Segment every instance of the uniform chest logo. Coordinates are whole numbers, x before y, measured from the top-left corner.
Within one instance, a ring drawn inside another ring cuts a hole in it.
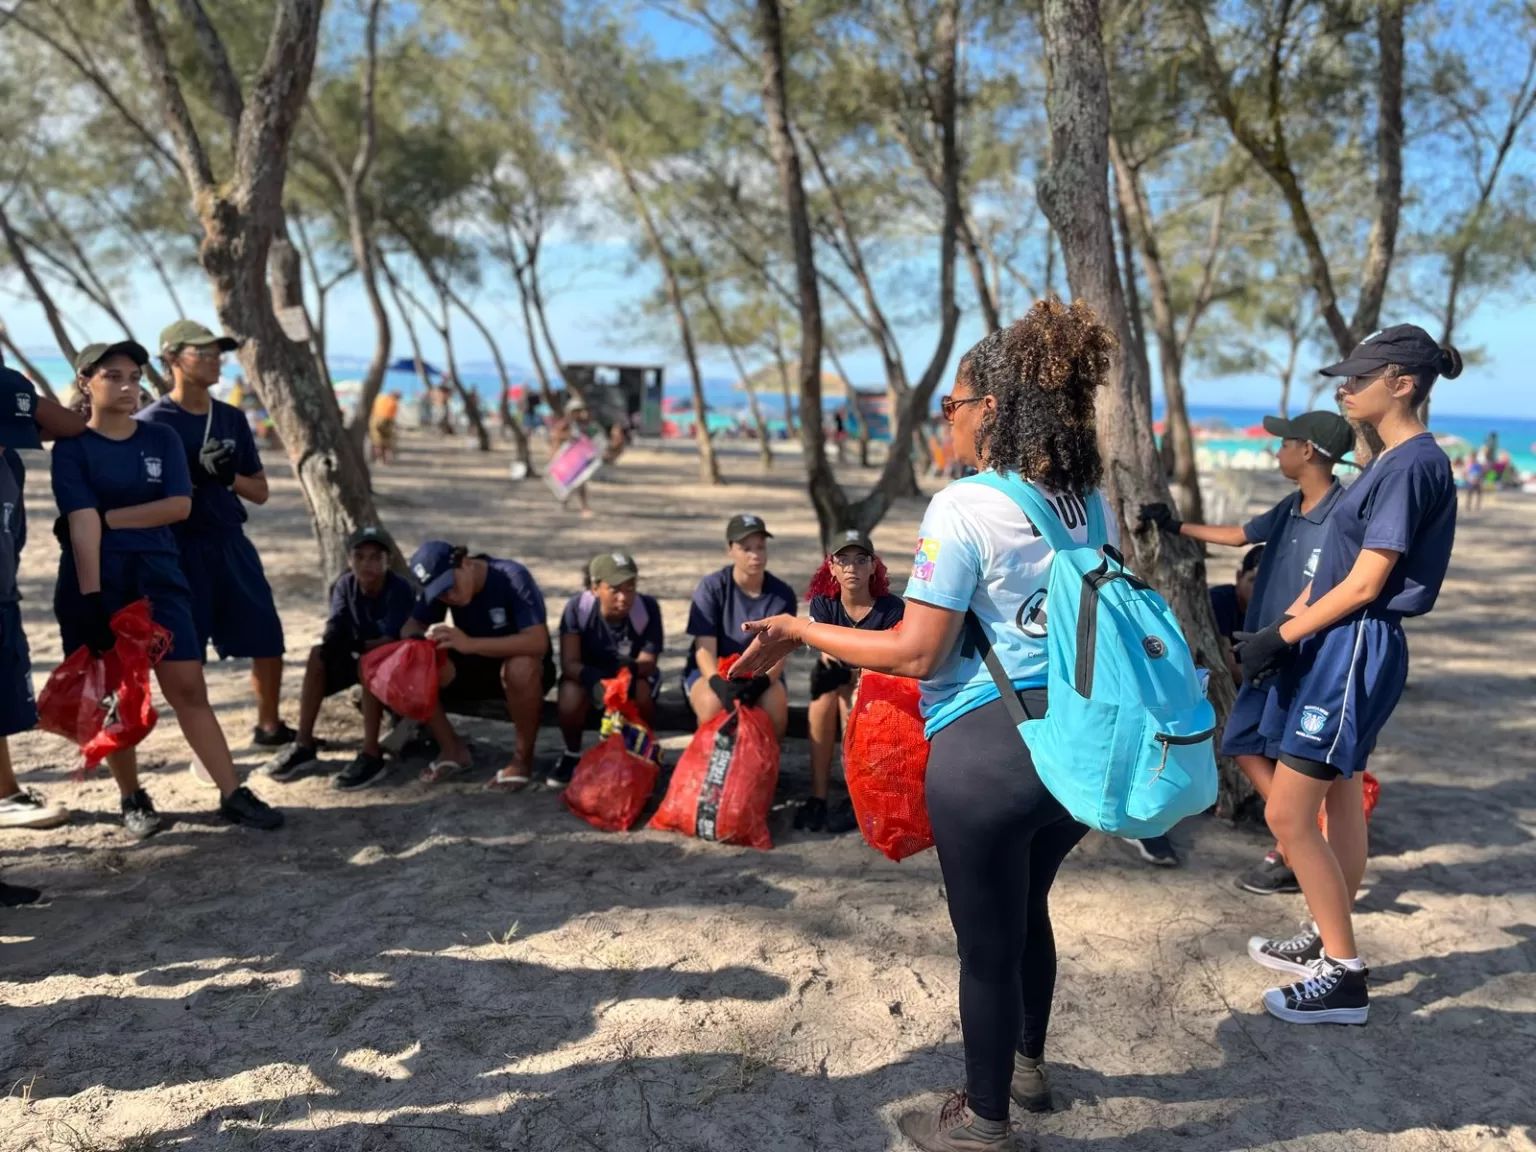
[[[7,502],[3,504],[3,530],[5,534],[10,535],[12,526],[12,519],[15,507],[15,503]]]
[[[1315,738],[1323,731],[1327,724],[1330,714],[1328,710],[1315,706],[1306,706],[1301,710],[1300,723],[1302,734]]]
[[[144,457],[145,472],[149,480],[157,482],[161,480],[163,471],[163,464],[161,458],[157,457]]]
[[[504,628],[507,623],[507,614],[505,609],[501,607],[492,607],[489,613],[492,626],[497,629]]]
[[[17,414],[25,416],[31,414],[33,402],[33,396],[26,392],[20,392],[15,394]]]
[[[419,581],[423,583],[429,582],[430,578],[430,574],[427,566],[423,563],[417,563],[413,570]]]
[[[1304,570],[1305,577],[1310,580],[1315,576],[1320,559],[1322,548],[1317,548],[1312,550]]]

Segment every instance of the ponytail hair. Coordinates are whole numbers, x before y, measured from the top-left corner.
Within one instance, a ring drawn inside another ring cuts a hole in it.
[[[1438,363],[1432,367],[1408,369],[1395,365],[1388,366],[1387,373],[1396,376],[1407,376],[1413,379],[1413,387],[1409,400],[1410,405],[1416,410],[1426,401],[1436,380],[1440,378],[1455,379],[1462,373],[1464,366],[1462,354],[1453,345],[1441,345],[1439,351]]]

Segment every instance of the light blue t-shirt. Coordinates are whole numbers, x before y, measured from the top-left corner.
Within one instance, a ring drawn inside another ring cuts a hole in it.
[[[954,481],[932,499],[922,522],[911,579],[905,590],[905,599],[959,612],[969,609],[978,617],[1016,689],[1044,687],[1046,679],[1044,600],[1053,551],[1009,495],[969,478]],[[998,698],[998,691],[980,656],[962,634],[952,651],[930,678],[921,682],[921,708],[928,738],[961,716]],[[1057,510],[1075,542],[1087,541],[1087,517],[1084,502],[1072,494],[1061,494],[1036,485]],[[1111,544],[1119,543],[1118,522],[1106,506],[1103,513]]]

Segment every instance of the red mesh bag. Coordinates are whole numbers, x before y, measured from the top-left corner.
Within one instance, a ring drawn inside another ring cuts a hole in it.
[[[615,733],[584,754],[576,766],[570,783],[562,794],[562,800],[570,811],[596,828],[607,831],[624,831],[632,826],[641,813],[655,788],[659,767],[655,760],[636,755],[627,749],[624,734]]]
[[[846,783],[862,833],[869,844],[894,861],[922,852],[934,843],[926,807],[924,782],[929,751],[919,710],[919,688],[914,680],[867,671],[862,674],[846,727],[843,754]]]
[[[440,669],[448,662],[447,653],[439,650],[433,641],[413,638],[386,644],[364,653],[360,663],[360,676],[364,687],[389,709],[399,715],[423,722],[431,719],[438,705]]]
[[[1363,807],[1365,816],[1368,822],[1378,802],[1380,792],[1380,784],[1376,777],[1369,771],[1363,771],[1362,787]],[[1319,828],[1326,833],[1326,809],[1320,809],[1318,816]]]
[[[702,839],[766,849],[773,847],[767,820],[777,785],[780,751],[770,718],[761,708],[739,704],[699,727],[674,771],[665,798],[648,826]]]
[[[37,700],[40,728],[68,739],[80,747],[83,758],[81,774],[94,768],[111,753],[135,747],[154,729],[159,716],[152,703],[150,673],[170,648],[171,632],[153,622],[149,600],[141,599],[120,609],[110,621],[117,638],[113,648],[98,659],[82,645],[53,671]]]

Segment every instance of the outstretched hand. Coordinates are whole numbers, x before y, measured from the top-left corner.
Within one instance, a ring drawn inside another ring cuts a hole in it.
[[[743,631],[755,635],[748,648],[730,669],[731,679],[742,679],[765,674],[780,663],[792,652],[803,644],[802,634],[809,621],[790,615],[780,615],[743,623]]]

